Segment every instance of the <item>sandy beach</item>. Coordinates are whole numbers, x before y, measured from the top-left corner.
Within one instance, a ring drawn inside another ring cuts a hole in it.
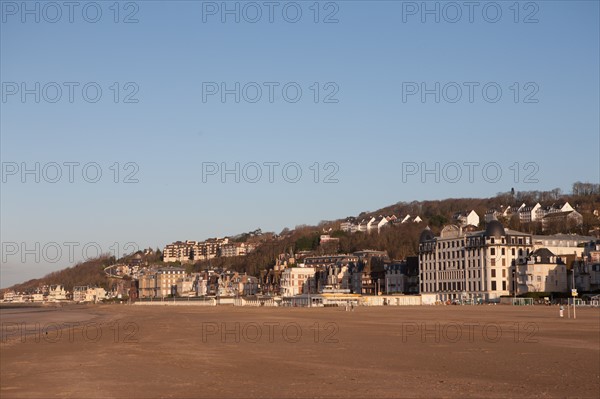
[[[463,306],[435,307],[364,307],[349,311],[339,308],[257,308],[100,305],[54,308],[0,309],[2,336],[0,364],[0,397],[5,398],[152,398],[156,397],[185,398],[199,397],[212,398],[263,397],[271,398],[420,397],[597,397],[600,387],[600,309],[578,308],[576,320],[558,317],[558,307]]]

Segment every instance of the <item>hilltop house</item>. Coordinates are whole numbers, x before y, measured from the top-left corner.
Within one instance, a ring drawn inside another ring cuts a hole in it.
[[[369,222],[367,226],[367,230],[370,232],[376,231],[379,232],[381,228],[387,224],[389,220],[385,217],[380,215],[376,218],[372,218],[370,222]]]
[[[557,228],[562,229],[566,227],[568,229],[574,227],[579,226],[583,224],[583,216],[578,212],[574,210],[569,211],[553,212],[545,215],[542,219],[542,230],[545,231],[554,227]]]
[[[463,227],[469,225],[476,226],[476,227],[480,224],[480,219],[477,213],[473,210],[469,211],[471,212],[467,211],[455,213],[453,218]]]

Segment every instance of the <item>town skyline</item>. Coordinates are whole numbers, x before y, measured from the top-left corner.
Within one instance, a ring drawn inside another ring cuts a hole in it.
[[[574,231],[575,226],[583,225],[583,216],[573,208],[559,190],[553,190],[545,192],[521,192],[505,193],[487,200],[495,200],[495,205],[482,211],[479,216],[473,209],[463,209],[452,215],[444,224],[455,222],[461,224],[463,219],[473,226],[484,226],[492,220],[500,218],[507,222],[511,221],[511,215],[519,215],[517,221],[532,232],[539,234]],[[261,228],[250,232],[227,236],[220,238],[213,236],[205,240],[199,240],[194,237],[182,237],[183,240],[172,240],[162,246],[130,247],[129,255],[145,248],[160,249],[165,263],[176,261],[182,264],[214,258],[245,255],[261,245],[261,240],[247,241],[250,237],[263,235]],[[424,221],[418,213],[401,212],[396,214],[389,213],[382,217],[379,212],[393,209],[393,205],[368,213],[363,212],[355,217],[326,221],[321,221],[332,231],[378,233],[385,226],[416,223],[423,227],[430,222],[436,223],[439,217],[446,218],[443,214],[434,215],[436,222],[429,220]],[[10,255],[14,258],[31,259],[41,255],[25,251],[15,242],[12,246],[4,245],[4,256]],[[573,190],[585,194],[585,190],[591,190],[590,195],[597,193],[600,186],[581,183],[574,183]],[[586,226],[599,220],[597,214],[600,210],[585,207]],[[541,206],[537,198],[531,204],[531,195],[538,195],[547,206]],[[405,210],[407,206],[421,208],[423,203],[415,202],[409,204],[404,203]],[[569,214],[569,221],[552,217]],[[107,253],[117,259],[127,254]],[[0,288],[4,288],[26,280],[21,279]],[[592,234],[591,229],[588,234],[579,228],[580,233],[586,235]],[[447,199],[448,202],[461,199]],[[40,274],[31,278],[40,278]],[[468,201],[477,199],[462,199]],[[310,225],[301,225],[296,228]],[[580,198],[586,199],[585,195]]]
[[[161,254],[149,249],[124,259],[96,259],[96,267],[103,264],[106,281],[97,285],[83,275],[77,280],[61,280],[60,273],[51,280],[30,281],[28,287],[3,291],[3,302],[16,303],[97,303],[113,301],[152,305],[154,301],[188,300],[180,305],[216,306],[230,304],[237,306],[340,306],[353,304],[362,306],[501,303],[522,304],[543,298],[547,301],[583,294],[584,298],[597,300],[600,287],[600,229],[595,230],[596,237],[568,234],[535,235],[510,229],[498,221],[496,209],[490,209],[485,216],[485,230],[479,230],[479,216],[473,211],[454,214],[454,224],[445,224],[437,236],[428,226],[422,229],[418,239],[418,255],[407,255],[401,260],[391,257],[388,250],[354,249],[351,253],[338,250],[343,236],[322,234],[316,246],[310,250],[292,249],[282,253],[272,252],[275,264],[257,269],[257,274],[194,262],[201,260],[250,256],[261,242],[218,240],[176,242],[168,245]],[[538,205],[505,210],[513,216],[529,225],[538,218],[560,220],[562,225],[582,223],[581,215],[566,202],[561,208],[548,208],[544,213]],[[367,234],[379,234],[389,230],[392,224],[413,224],[421,222],[392,217],[368,218]],[[335,232],[357,233],[348,217]],[[262,240],[262,232],[251,236]],[[80,285],[63,285],[70,281]],[[550,227],[542,221],[543,230]]]

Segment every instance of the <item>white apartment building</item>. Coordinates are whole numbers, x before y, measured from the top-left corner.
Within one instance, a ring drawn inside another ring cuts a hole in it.
[[[138,280],[139,284],[139,298],[152,298],[156,297],[156,274],[153,272],[148,272],[139,276]]]
[[[480,221],[480,217],[474,210],[470,210],[472,211],[458,213],[454,215],[454,219],[458,221],[462,227],[469,225],[475,226],[479,226]]]
[[[193,259],[193,249],[199,244],[195,241],[188,241],[190,240],[184,242],[180,241],[175,242],[171,244],[166,245],[163,250],[163,262],[174,262],[178,261],[184,263],[188,262]]]
[[[105,289],[100,287],[78,286],[73,288],[73,301],[78,302],[91,302],[95,303],[101,300],[106,298],[107,294]]]
[[[178,283],[186,277],[185,269],[176,267],[164,267],[155,271],[151,271],[140,277],[139,282],[139,298],[163,298],[172,295],[176,295],[179,293],[178,288]]]
[[[44,300],[43,294],[39,292],[37,293],[35,293],[31,294],[31,301],[34,302],[43,302]]]
[[[256,295],[258,292],[259,281],[257,277],[245,275],[236,275],[232,280],[232,285],[233,291],[236,295],[249,296]]]
[[[503,215],[503,212],[499,211],[496,209],[490,209],[485,213],[484,218],[485,222],[487,223],[493,220],[498,220],[498,217]]]
[[[369,224],[373,222],[375,219],[376,218],[372,217],[367,219],[362,219],[358,225],[357,231],[362,232],[367,232],[369,229]]]
[[[155,281],[156,285],[156,292],[158,297],[166,297],[170,295],[177,295],[177,284],[179,280],[185,278],[185,269],[181,268],[173,267],[167,267],[165,268],[160,268],[156,273],[156,277]]]
[[[539,202],[532,206],[523,203],[519,206],[510,206],[504,207],[502,206],[500,210],[494,209],[488,210],[485,215],[485,221],[488,222],[495,220],[499,217],[510,218],[512,215],[517,214],[519,218],[519,222],[521,223],[542,222],[547,215],[564,212],[573,212],[574,208],[567,202],[563,204],[554,205],[546,207],[542,207]]]
[[[567,292],[568,289],[566,265],[562,259],[546,248],[541,248],[531,253],[529,257],[517,262],[517,295],[524,294],[530,292]]]
[[[318,271],[315,276],[316,280],[317,291],[321,292],[326,288],[345,290],[351,291],[352,283],[352,277],[348,261],[339,261],[335,263],[331,263],[320,268],[320,274]]]
[[[281,275],[280,285],[282,297],[288,297],[310,292],[315,293],[315,267],[291,267],[284,270]]]
[[[212,238],[201,242],[190,240],[184,241],[186,242],[179,241],[166,245],[163,251],[163,262],[176,262],[187,263],[193,261],[207,260],[219,256],[222,247],[230,242],[228,238]],[[245,255],[248,251],[245,244],[239,248],[233,249],[237,255],[227,255],[232,256]],[[230,254],[231,248],[228,248],[226,253]]]
[[[412,215],[408,214],[402,218],[400,222],[402,224],[410,221],[411,220],[411,216]]]
[[[580,258],[583,255],[585,248],[583,244],[587,243],[593,240],[593,237],[570,234],[556,234],[552,235],[534,235],[533,238],[534,250],[542,248],[546,248],[556,255],[558,256],[569,255],[575,255]]]
[[[522,223],[528,223],[536,221],[541,219],[542,213],[541,208],[542,210],[541,204],[537,203],[533,206],[524,206],[524,203],[519,209],[519,221]]]
[[[398,263],[391,263],[384,266],[385,273],[383,281],[378,281],[380,290],[386,294],[401,293],[408,291],[408,281],[409,277],[401,272],[401,265]]]
[[[222,244],[220,248],[220,257],[230,257],[241,256],[246,255],[246,247],[245,243],[237,243],[234,242],[230,243]]]
[[[600,289],[600,240],[594,239],[585,245],[585,248],[582,262],[577,262],[575,269],[575,284],[577,289],[581,291],[591,291]]]
[[[185,276],[177,280],[176,285],[176,291],[178,296],[191,297],[195,296],[194,284],[194,280],[193,276]]]
[[[50,302],[54,302],[64,300],[68,299],[67,298],[67,292],[62,285],[50,285],[48,293],[47,300]]]
[[[16,299],[14,298],[18,295],[13,291],[6,291],[3,296],[3,302],[12,302]]]
[[[547,213],[542,219],[542,230],[544,231],[550,228],[569,229],[579,226],[583,224],[583,216],[578,212],[574,210],[569,211],[559,212],[555,212]]]
[[[84,302],[85,300],[85,293],[88,287],[86,286],[76,286],[74,287],[73,288],[73,301],[78,302]]]
[[[357,223],[356,218],[352,217],[347,217],[340,225],[340,230],[353,233],[353,232],[357,231],[358,227]]]
[[[389,224],[403,224],[411,221],[417,223],[421,222],[423,220],[418,216],[412,218],[410,214],[399,218],[394,215],[386,216],[380,216],[376,217],[366,218],[359,221],[353,217],[346,218],[340,225],[340,230],[347,232],[354,233],[358,231],[361,232],[372,232],[376,230],[379,232],[381,228]]]
[[[487,224],[486,230],[481,231],[465,232],[462,228],[453,225],[445,226],[439,237],[435,237],[429,228],[423,231],[420,238],[419,251],[419,269],[421,284],[421,294],[435,294],[437,300],[443,301],[457,299],[480,299],[498,302],[501,295],[510,295],[513,284],[511,263],[530,254],[533,247],[531,235],[503,228],[500,222],[494,220]]]
[[[367,225],[367,231],[372,232],[376,231],[379,232],[383,226],[384,226],[388,223],[388,219],[385,217],[380,215],[376,218],[372,218]]]

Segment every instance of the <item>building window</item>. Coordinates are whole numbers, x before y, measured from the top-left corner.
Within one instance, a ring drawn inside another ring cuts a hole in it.
[[[496,271],[497,270],[493,269],[491,271],[491,277],[494,278],[496,277]]]
[[[491,288],[494,292],[497,288],[496,285],[496,281],[492,281],[491,284]]]
[[[495,255],[495,248],[491,248],[490,250],[490,254],[493,255]]]

